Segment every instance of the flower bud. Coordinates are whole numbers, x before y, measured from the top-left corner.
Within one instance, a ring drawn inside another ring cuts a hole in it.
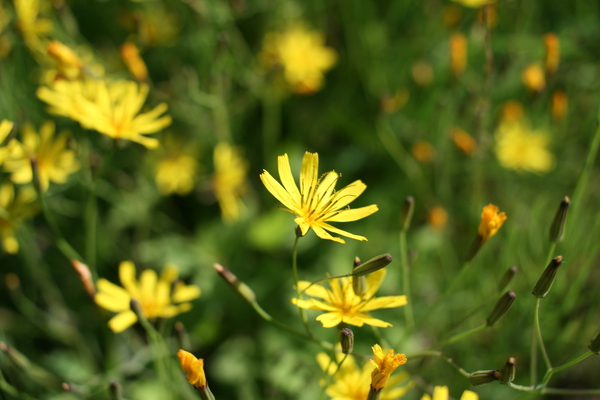
[[[360,276],[369,274],[385,267],[392,262],[392,257],[390,253],[386,253],[375,257],[362,264],[354,269],[351,276]]]
[[[511,266],[505,273],[499,282],[498,286],[498,290],[501,291],[505,289],[512,281],[516,275],[518,271],[518,270],[517,266]]]
[[[352,330],[348,328],[345,328],[341,330],[340,335],[340,340],[343,354],[351,354],[353,350],[354,340],[354,335]]]
[[[512,291],[508,291],[498,300],[490,314],[488,316],[486,322],[488,327],[492,326],[509,310],[513,303],[516,298],[516,294]]]
[[[122,400],[122,387],[118,381],[114,380],[110,381],[109,386],[111,396],[111,400]]]
[[[414,211],[414,199],[411,195],[405,198],[403,203],[401,212],[400,217],[400,227],[401,231],[405,232],[409,229]]]
[[[538,298],[542,298],[547,295],[554,281],[558,269],[562,263],[562,256],[558,256],[554,258],[546,268],[536,283],[532,292],[532,294]]]
[[[366,276],[362,275],[363,276],[352,276],[352,286],[354,293],[358,296],[362,296],[366,292],[367,286]],[[354,269],[358,268],[362,263],[359,257],[355,257],[353,268]]]
[[[94,299],[96,292],[91,273],[88,266],[84,264],[77,260],[71,260],[72,265],[78,274],[83,285],[88,295],[92,299]]]
[[[588,346],[590,350],[594,353],[598,355],[600,355],[600,331],[591,341],[589,346]]]
[[[552,33],[545,34],[543,39],[545,48],[545,69],[548,74],[552,74],[557,71],[560,60],[560,43],[558,38],[556,34]]]
[[[561,202],[553,220],[550,230],[550,241],[558,243],[563,240],[566,222],[568,209],[570,205],[570,201],[569,197],[565,197]]]
[[[500,380],[502,384],[507,384],[513,381],[515,377],[516,371],[516,359],[513,357],[509,357],[511,358],[508,358],[503,368],[502,373]]]
[[[490,383],[501,378],[501,372],[497,370],[483,370],[481,371],[476,371],[468,375],[468,379],[470,383],[474,386],[482,385],[485,384]]]
[[[212,265],[224,280],[246,301],[251,304],[256,303],[256,296],[250,287],[245,284],[237,279],[237,277],[226,268],[218,264]]]

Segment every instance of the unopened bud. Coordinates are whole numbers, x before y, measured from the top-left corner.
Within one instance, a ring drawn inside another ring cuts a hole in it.
[[[113,381],[110,381],[109,386],[111,396],[111,400],[122,400],[122,388],[119,382],[115,380],[111,380]]]
[[[600,355],[600,331],[591,341],[589,346],[588,346],[590,350],[594,353],[598,355]]]
[[[538,298],[542,298],[547,295],[554,281],[558,269],[562,263],[562,256],[558,256],[554,258],[546,268],[538,280],[533,289],[532,294]]]
[[[354,340],[354,335],[352,330],[348,328],[345,328],[341,330],[340,335],[340,340],[343,354],[351,354],[353,350]]]
[[[502,375],[500,379],[500,380],[502,384],[507,384],[511,382],[515,379],[516,369],[516,360],[514,357],[510,357],[506,361],[502,371]]]
[[[554,219],[550,228],[549,236],[551,242],[555,242],[557,243],[563,240],[567,217],[568,209],[570,205],[570,201],[569,197],[565,197],[561,202],[557,211],[555,215]]]
[[[392,257],[390,253],[386,253],[375,257],[362,264],[354,269],[351,276],[360,276],[369,274],[385,267],[392,262]]]
[[[83,285],[87,293],[90,298],[94,299],[96,292],[91,273],[88,266],[84,264],[77,260],[71,260],[72,265],[78,274]]]
[[[501,372],[498,370],[484,370],[480,371],[476,371],[468,375],[468,379],[470,383],[474,386],[482,385],[485,384],[490,383],[497,380],[501,378]]]
[[[486,322],[488,327],[492,326],[509,310],[513,303],[516,298],[516,294],[512,291],[508,291],[498,300],[490,314],[488,316]]]
[[[352,276],[352,286],[354,293],[358,296],[362,296],[366,292],[367,286],[366,276],[362,275],[363,276]],[[362,264],[360,258],[355,257],[353,269],[357,268]]]
[[[256,303],[256,296],[252,289],[244,283],[238,280],[236,276],[227,269],[219,264],[214,264],[213,266],[220,275],[245,301],[251,304]]]
[[[414,211],[414,199],[411,195],[405,198],[403,203],[401,212],[400,217],[400,229],[405,232],[409,229]]]
[[[518,271],[518,270],[517,266],[511,266],[504,274],[499,282],[498,286],[498,290],[501,291],[505,289],[512,281],[516,275]]]

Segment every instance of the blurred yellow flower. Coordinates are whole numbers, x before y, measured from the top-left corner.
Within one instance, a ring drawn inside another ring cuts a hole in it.
[[[11,254],[16,254],[19,249],[19,244],[15,236],[15,231],[18,230],[20,223],[25,219],[33,215],[36,211],[32,203],[36,199],[36,194],[34,188],[29,186],[21,188],[15,195],[15,189],[10,182],[5,182],[0,185],[0,236],[2,240],[2,246],[5,252]]]
[[[82,61],[72,49],[57,40],[52,40],[47,47],[47,52],[51,57],[55,59],[57,63],[57,67],[56,67],[58,76],[68,79],[75,79],[80,76],[83,65]]]
[[[372,363],[364,363],[362,368],[358,366],[354,357],[349,355],[336,373],[337,367],[336,363],[332,361],[328,355],[320,352],[317,356],[317,361],[321,368],[333,377],[326,389],[326,394],[334,400],[364,400],[368,397],[371,380],[371,375],[373,368]],[[389,378],[387,384],[380,394],[379,400],[395,400],[403,396],[414,386],[414,382],[409,381],[409,375],[405,372],[400,372]],[[343,358],[343,354],[337,353],[338,363]]]
[[[214,166],[215,170],[213,180],[213,185],[216,197],[220,205],[222,218],[226,222],[233,222],[238,220],[245,207],[239,196],[247,191],[246,181],[246,177],[249,166],[246,160],[241,156],[239,151],[225,142],[220,142],[215,146],[214,153]]]
[[[519,120],[523,117],[524,113],[522,104],[516,101],[508,101],[502,106],[501,117],[501,122],[505,123],[506,122],[514,122]]]
[[[261,56],[268,67],[279,64],[283,67],[285,79],[295,92],[307,94],[318,91],[323,86],[324,73],[333,67],[337,58],[336,52],[331,48],[324,46],[324,38],[320,32],[306,29],[300,25],[295,25],[282,32],[274,33],[268,33],[265,37]]]
[[[48,8],[49,2],[42,0],[14,0],[14,6],[17,17],[17,25],[23,36],[25,43],[29,49],[38,55],[45,54],[48,38],[53,28],[53,25],[51,20],[42,16]]]
[[[489,3],[490,4],[494,4],[496,0],[451,0],[453,1],[467,7],[476,8],[482,7],[483,6]]]
[[[435,150],[433,146],[429,142],[422,140],[416,140],[413,145],[411,151],[414,157],[419,161],[423,163],[428,163],[432,161],[435,155]]]
[[[432,65],[427,61],[423,60],[419,60],[413,64],[412,69],[411,67],[412,76],[416,84],[420,86],[427,86],[431,84],[434,78],[434,71]]]
[[[560,90],[558,90],[553,93],[551,101],[551,109],[552,115],[554,120],[559,121],[565,118],[568,110],[568,100],[567,96],[565,92]]]
[[[536,92],[543,90],[546,84],[545,80],[544,71],[539,65],[535,64],[531,64],[526,67],[522,73],[522,80],[526,87],[530,90]]]
[[[193,190],[197,180],[199,167],[196,152],[188,146],[186,148],[182,143],[178,143],[170,136],[166,136],[161,157],[155,168],[155,180],[160,193],[166,196],[175,193],[182,196],[188,194]]]
[[[458,33],[454,33],[450,38],[450,64],[451,70],[454,76],[458,76],[462,74],[466,68],[467,62],[467,40],[464,34]]]
[[[186,374],[186,378],[190,384],[199,389],[207,385],[206,378],[204,370],[204,360],[196,358],[194,355],[182,349],[180,349],[177,354],[180,361],[181,368]]]
[[[490,204],[483,208],[481,217],[481,221],[478,230],[478,235],[484,242],[496,234],[506,220],[507,218],[505,212],[499,212],[499,209],[496,205]]]
[[[477,143],[474,138],[461,128],[456,127],[451,130],[451,138],[455,144],[458,149],[465,154],[470,156],[474,154],[477,148]]]
[[[433,394],[433,398],[428,394],[424,394],[420,400],[449,400],[449,392],[447,386],[435,386]],[[474,392],[466,390],[461,397],[460,400],[478,400],[478,395]]]
[[[14,183],[23,184],[33,182],[32,164],[35,160],[40,187],[44,192],[48,189],[50,182],[62,184],[66,182],[69,175],[80,169],[80,164],[73,150],[68,149],[68,133],[63,132],[55,138],[55,125],[53,121],[47,121],[41,126],[39,135],[31,124],[24,124],[21,133],[21,142],[15,141],[9,157],[5,160],[4,169],[11,174],[11,179]]]
[[[98,291],[95,297],[96,304],[110,311],[119,313],[107,322],[113,332],[118,333],[123,331],[135,323],[138,319],[130,304],[133,298],[138,302],[145,317],[151,320],[158,318],[169,318],[191,309],[190,301],[199,297],[201,293],[200,288],[194,285],[185,285],[182,281],[177,281],[178,271],[172,264],[164,269],[159,280],[155,271],[148,269],[143,271],[138,283],[134,264],[129,261],[123,261],[119,267],[119,275],[123,288],[116,285],[102,278],[97,281],[97,287]]]
[[[351,278],[339,278],[329,280],[331,291],[320,285],[316,284],[309,287],[310,282],[300,281],[297,285],[302,292],[306,289],[306,294],[322,300],[308,299],[310,300],[302,300],[294,298],[290,301],[300,308],[324,311],[325,313],[316,318],[326,328],[334,327],[341,323],[359,326],[366,324],[379,327],[388,327],[393,325],[368,315],[369,311],[387,308],[395,308],[407,304],[407,296],[394,296],[374,297],[386,274],[386,269],[381,269],[367,275],[367,289],[362,296],[356,295],[353,290]]]
[[[391,114],[403,108],[407,103],[409,99],[410,95],[407,89],[399,89],[394,95],[390,96],[386,96],[382,98],[380,105],[382,111],[387,114]]]
[[[446,226],[448,218],[448,213],[443,207],[439,206],[435,206],[429,210],[427,217],[427,222],[433,229],[438,230],[442,230]]]
[[[120,48],[120,54],[129,71],[136,81],[140,82],[148,80],[148,71],[146,65],[144,61],[141,57],[138,49],[136,45],[130,42],[128,42],[123,44]]]
[[[282,184],[276,181],[265,169],[260,177],[267,190],[285,206],[284,210],[288,211],[297,217],[294,221],[298,224],[302,237],[312,228],[318,237],[342,243],[346,243],[343,239],[331,236],[328,231],[357,240],[366,241],[365,237],[352,234],[334,227],[326,222],[346,222],[355,221],[367,217],[378,210],[377,205],[372,205],[355,209],[344,208],[359,196],[366,189],[366,185],[359,179],[335,193],[335,185],[341,175],[332,170],[319,178],[318,171],[318,154],[306,152],[303,158],[300,176],[300,191],[294,180],[287,154],[278,157],[278,171]]]
[[[167,109],[167,105],[163,102],[150,111],[140,113],[148,95],[149,89],[148,85],[127,81],[108,82],[104,80],[86,79],[82,81],[58,81],[48,87],[42,86],[37,91],[38,98],[50,105],[49,112],[70,118],[80,123],[84,128],[95,130],[114,139],[123,139],[139,143],[149,148],[156,148],[159,144],[159,140],[143,136],[159,131],[171,124],[171,116],[163,115]]]
[[[526,121],[521,121],[501,123],[495,135],[496,144],[495,147],[495,153],[501,165],[505,168],[515,170],[519,172],[524,171],[541,174],[549,171],[554,167],[555,159],[552,153],[548,151],[549,135],[544,131],[531,131]]]
[[[560,60],[560,43],[557,35],[553,33],[548,33],[544,35],[545,55],[545,69],[548,74],[554,74],[558,68]]]
[[[394,354],[394,349],[389,349],[388,353],[385,355],[382,349],[377,343],[372,348],[374,354],[375,360],[370,360],[371,364],[376,367],[371,374],[371,388],[377,391],[382,390],[386,385],[391,374],[401,365],[405,364],[408,360],[404,354]]]

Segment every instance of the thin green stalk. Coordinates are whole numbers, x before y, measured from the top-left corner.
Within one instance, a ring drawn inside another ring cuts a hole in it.
[[[25,393],[20,391],[16,388],[8,383],[5,379],[3,375],[1,369],[0,371],[0,390],[16,398],[19,398],[23,400],[36,400],[35,398]]]
[[[486,322],[484,324],[461,333],[453,336],[446,340],[439,343],[432,348],[437,349],[456,342],[468,337],[476,333],[481,331],[487,327],[487,326]]]
[[[415,324],[411,298],[411,292],[410,269],[408,261],[407,239],[405,230],[400,230],[400,250],[403,286],[403,292],[407,299],[407,304],[403,307],[405,316],[406,330],[410,332],[414,331]]]
[[[298,300],[301,300],[302,293],[299,287],[299,281],[297,267],[297,253],[300,236],[297,235],[294,242],[292,260],[294,284],[296,291]],[[305,327],[307,334],[311,337],[313,336],[311,332],[306,313],[304,309],[300,307],[298,307],[300,311],[300,315],[303,323]]]
[[[149,340],[149,344],[157,374],[159,378],[167,387],[173,380],[169,373],[168,362],[168,349],[163,337],[160,334],[145,317],[142,312],[136,312],[140,323],[146,332],[147,336]]]
[[[440,351],[434,350],[426,350],[422,351],[412,354],[406,354],[407,360],[413,360],[417,358],[430,357],[437,357],[442,359],[454,368],[463,376],[467,379],[471,374],[465,370],[456,363],[453,359],[446,356]]]
[[[547,371],[542,381],[542,385],[546,385],[549,381],[554,373],[556,373],[566,369],[582,361],[594,353],[590,349],[588,351],[576,358],[558,367],[552,368]]]
[[[545,265],[548,265],[553,258],[554,258],[554,254],[556,246],[556,242],[552,242],[548,253]]]
[[[540,392],[543,394],[571,395],[573,396],[578,395],[600,395],[600,389],[573,389],[551,388],[545,388]]]
[[[541,300],[541,298],[537,298],[534,309],[534,317],[535,329],[539,346],[546,365],[547,369],[551,370],[552,366],[544,344],[539,320],[539,311]]]
[[[531,346],[530,365],[531,386],[535,386],[537,383],[537,365],[538,357],[537,350],[538,352],[537,340],[536,329],[532,326]]]

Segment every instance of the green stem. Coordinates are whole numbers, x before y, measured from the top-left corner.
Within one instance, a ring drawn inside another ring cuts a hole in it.
[[[440,348],[450,344],[454,343],[474,334],[481,331],[487,327],[487,324],[484,323],[484,324],[461,333],[453,336],[446,340],[434,346],[434,349]]]
[[[553,369],[544,344],[539,320],[539,311],[541,300],[541,298],[537,298],[535,304],[534,311],[534,315],[535,329],[539,346],[547,368],[549,370]]]
[[[27,394],[18,390],[18,389],[11,385],[5,380],[4,375],[3,376],[1,369],[0,371],[0,390],[16,398],[17,398],[25,400],[35,400],[35,398],[30,396]]]
[[[537,383],[537,365],[538,357],[537,352],[538,348],[537,343],[536,328],[532,327],[531,345],[530,366],[531,386],[534,387]]]
[[[470,375],[469,372],[460,367],[453,359],[446,356],[440,351],[434,350],[426,350],[413,354],[407,354],[406,356],[408,360],[411,360],[417,358],[430,357],[434,357],[441,358],[454,368],[463,376],[467,379]]]
[[[403,292],[407,299],[407,303],[404,307],[405,322],[407,331],[411,332],[414,330],[415,324],[411,298],[411,292],[410,269],[408,261],[407,238],[405,230],[400,230],[400,251],[402,272]]]
[[[299,287],[299,283],[297,265],[297,253],[300,236],[296,235],[296,236],[293,248],[292,260],[294,283],[298,300],[301,300],[302,293]],[[300,315],[308,336],[312,338],[313,336],[311,332],[306,313],[304,309],[300,307],[298,307],[300,311]]]
[[[572,389],[552,388],[545,388],[540,392],[543,394],[551,394],[572,395],[600,395],[600,389]]]
[[[594,353],[589,349],[587,352],[576,358],[558,367],[550,368],[546,373],[542,381],[542,385],[546,385],[549,381],[554,373],[556,373],[566,369],[582,361]]]
[[[552,242],[548,253],[545,265],[548,265],[553,258],[554,258],[554,254],[556,246],[556,242]]]

